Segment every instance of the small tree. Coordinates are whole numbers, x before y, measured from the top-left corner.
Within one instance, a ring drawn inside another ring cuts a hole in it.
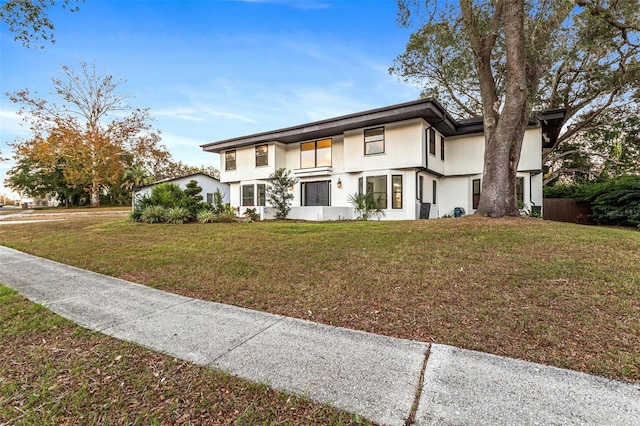
[[[276,210],[276,219],[286,219],[291,208],[290,205],[294,195],[290,188],[294,186],[298,181],[298,179],[290,176],[290,171],[284,168],[280,168],[270,175],[267,181],[270,185],[266,190],[268,200]]]

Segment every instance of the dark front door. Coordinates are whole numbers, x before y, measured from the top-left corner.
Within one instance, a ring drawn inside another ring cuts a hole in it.
[[[304,189],[304,206],[329,206],[329,181],[321,181],[319,182],[309,182],[303,183]]]

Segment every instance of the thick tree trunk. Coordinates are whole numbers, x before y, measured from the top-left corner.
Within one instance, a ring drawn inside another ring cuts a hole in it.
[[[524,0],[505,0],[503,4],[503,16],[506,51],[506,84],[505,103],[499,111],[496,104],[488,104],[483,93],[485,136],[484,168],[480,202],[476,214],[493,217],[513,216],[519,214],[516,193],[516,173],[528,117],[526,63],[524,25]],[[487,76],[480,73],[481,80]]]
[[[99,195],[100,185],[95,183],[93,183],[91,189],[91,206],[94,207],[99,207],[100,203]]]

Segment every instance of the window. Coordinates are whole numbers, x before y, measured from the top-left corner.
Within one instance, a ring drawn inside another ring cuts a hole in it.
[[[361,176],[358,180],[358,192],[359,194],[363,193],[363,179]]]
[[[516,198],[518,202],[524,203],[524,177],[517,177],[516,180]]]
[[[436,134],[434,129],[430,128],[429,130],[428,128],[429,149],[429,154],[436,156]]]
[[[256,146],[255,150],[255,154],[256,166],[267,166],[268,164],[268,145],[259,145],[261,146]]]
[[[473,195],[472,204],[472,209],[477,209],[479,204],[481,192],[481,180],[479,179],[474,179],[472,182]]]
[[[392,175],[392,209],[402,209],[402,175]]]
[[[242,185],[242,195],[242,206],[254,206],[254,185],[252,184],[250,185]]]
[[[435,180],[433,180],[432,187],[432,204],[435,205],[437,204],[437,181]]]
[[[302,143],[300,146],[301,151],[300,168],[309,168],[316,167],[331,166],[331,152],[332,140],[330,139],[317,140],[319,141]]]
[[[445,140],[444,136],[441,135],[440,138],[440,157],[443,162],[445,159]]]
[[[260,206],[265,206],[266,204],[266,185],[264,184],[257,184],[257,205]]]
[[[206,196],[206,202],[210,204],[213,204],[213,193],[207,193]]]
[[[374,200],[379,201],[380,205],[380,208],[385,209],[387,208],[387,175],[381,176],[371,176],[366,178],[366,191],[373,196]]]
[[[417,197],[420,202],[422,202],[423,198],[424,179],[424,176],[419,176],[418,188],[418,192]]]
[[[384,138],[384,127],[379,127],[381,128],[367,129],[364,132],[365,155],[378,154],[385,152]]]
[[[225,170],[235,170],[236,168],[236,151],[234,150],[232,151],[226,151],[225,154]]]

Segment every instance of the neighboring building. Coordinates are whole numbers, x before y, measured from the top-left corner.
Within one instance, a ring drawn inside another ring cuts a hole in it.
[[[383,200],[385,219],[398,220],[439,217],[453,214],[457,207],[471,214],[479,201],[483,168],[484,144],[482,117],[458,122],[452,118],[437,101],[424,99],[277,130],[214,142],[201,146],[205,151],[219,153],[221,157],[221,182],[230,184],[230,204],[242,208],[258,206],[267,218],[274,215],[265,198],[266,178],[278,168],[290,169],[300,182],[293,188],[294,196],[290,218],[311,220],[334,220],[353,217],[353,211],[347,197],[360,191],[371,192]],[[564,111],[555,110],[543,113],[540,120],[531,123],[526,131],[518,171],[518,195],[525,205],[536,210],[542,206],[542,148],[551,145],[558,134]]]
[[[218,188],[223,196],[223,203],[230,203],[230,188],[228,184],[222,183],[218,180],[206,174],[201,173],[197,173],[177,178],[167,179],[156,182],[150,185],[144,186],[138,189],[135,194],[135,201],[141,198],[145,195],[151,195],[154,186],[163,183],[172,183],[176,184],[182,189],[186,189],[187,184],[192,180],[195,180],[202,189],[201,195],[204,201],[211,203],[213,202],[213,195]]]

